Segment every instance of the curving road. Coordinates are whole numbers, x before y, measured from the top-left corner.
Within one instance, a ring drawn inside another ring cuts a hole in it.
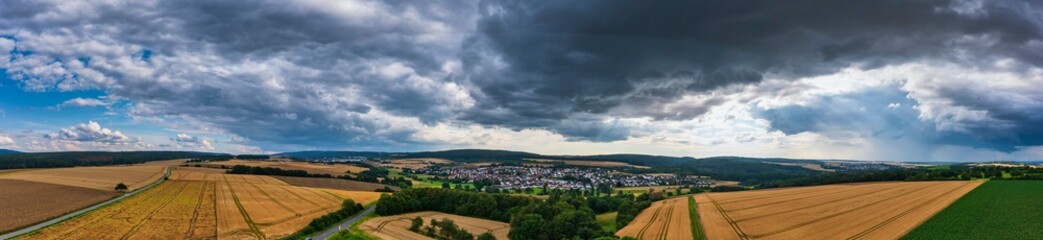
[[[37,231],[41,229],[61,222],[108,205],[122,200],[126,198],[137,194],[138,193],[151,188],[165,181],[171,175],[171,168],[167,166],[165,175],[157,181],[149,185],[101,203],[96,204],[91,206],[65,215],[31,226],[8,233],[0,235],[0,240],[8,239],[32,232]]]
[[[336,233],[342,229],[349,229],[353,224],[361,219],[366,216],[374,212],[376,205],[374,204],[363,211],[340,223],[335,226],[325,230],[323,232],[313,235],[311,239],[320,240],[324,240],[328,238]]]

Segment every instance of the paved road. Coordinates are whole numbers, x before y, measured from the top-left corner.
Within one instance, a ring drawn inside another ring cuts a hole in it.
[[[44,228],[94,210],[119,201],[126,198],[137,194],[138,193],[151,188],[163,182],[169,177],[171,172],[169,167],[167,167],[164,177],[151,184],[123,195],[107,201],[73,212],[47,221],[9,233],[0,235],[0,240],[8,239]]]
[[[313,236],[312,239],[319,240],[324,240],[328,238],[336,233],[342,229],[350,229],[351,225],[358,221],[364,217],[374,212],[376,205],[373,205],[363,211],[348,219],[334,227],[332,227],[320,233]]]

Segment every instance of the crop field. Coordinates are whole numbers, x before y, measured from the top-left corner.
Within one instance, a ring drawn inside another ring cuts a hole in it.
[[[648,208],[643,211],[630,223],[615,233],[618,236],[628,236],[640,239],[692,239],[692,235],[688,204],[688,199],[683,197],[678,197],[655,202]]]
[[[1040,201],[1043,197],[1043,181],[1005,181],[993,180],[987,182],[964,196],[909,233],[902,239],[1043,239],[1043,205]]]
[[[103,190],[113,191],[113,188],[119,183],[124,183],[133,190],[145,186],[158,180],[165,174],[165,167],[161,165],[132,165],[130,166],[88,167],[60,168],[46,169],[38,169],[19,171],[0,175],[0,179],[11,179],[63,185],[89,188]]]
[[[291,234],[307,225],[311,220],[338,209],[345,198],[364,204],[372,202],[379,198],[380,192],[361,192],[292,186],[269,176],[237,175],[197,169],[184,170],[180,168],[172,172],[170,181],[117,203],[86,215],[45,229],[38,234],[27,236],[28,239],[167,239],[276,239]]]
[[[432,219],[436,219],[440,220],[444,218],[451,219],[454,223],[475,236],[487,232],[491,232],[498,239],[508,240],[507,234],[511,231],[508,223],[494,221],[437,212],[425,211],[427,212],[420,212],[380,217],[370,219],[364,222],[360,225],[360,229],[374,236],[384,239],[415,240],[427,240],[432,238],[407,230],[411,224],[411,220],[419,216],[424,220],[425,226],[429,224]]]
[[[82,216],[45,229],[36,234],[27,236],[26,239],[180,239],[195,236],[215,236],[214,208],[201,208],[199,203],[213,199],[205,199],[213,194],[206,194],[213,184],[203,182],[169,181],[125,200]]]
[[[350,191],[373,191],[384,188],[386,185],[374,183],[348,180],[344,179],[324,178],[289,177],[285,176],[274,176],[275,178],[291,185],[297,186],[317,188],[336,189]],[[397,187],[392,187],[393,189],[397,189]]]
[[[230,160],[228,161],[218,161],[207,163],[206,166],[224,166],[229,167],[237,165],[253,166],[258,167],[269,167],[278,168],[286,170],[301,170],[306,171],[312,174],[328,174],[336,176],[359,173],[368,169],[367,168],[345,164],[326,164],[290,161],[258,161],[236,160]]]
[[[4,196],[0,204],[0,232],[5,232],[36,223],[104,201],[116,196],[116,192],[85,188],[52,184],[15,180],[0,179],[0,192]]]
[[[379,164],[381,165],[379,166],[397,169],[416,169],[425,167],[429,166],[433,164],[452,164],[453,162],[449,160],[436,158],[412,158],[408,159],[397,159],[391,160],[386,163]]]
[[[900,182],[844,184],[737,192],[716,193],[696,195],[695,199],[698,206],[699,217],[708,239],[897,239],[982,183],[978,181],[946,181],[942,182]]]

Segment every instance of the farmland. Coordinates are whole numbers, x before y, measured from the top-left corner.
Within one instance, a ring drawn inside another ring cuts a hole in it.
[[[47,169],[36,169],[13,172],[0,175],[0,179],[10,179],[55,184],[88,188],[111,191],[119,183],[125,183],[133,190],[144,186],[159,180],[164,174],[165,167],[161,165],[134,165],[130,166],[88,167],[59,168]]]
[[[390,160],[384,163],[381,163],[380,166],[385,167],[397,169],[417,169],[429,166],[433,164],[452,164],[453,162],[445,159],[435,158],[409,158],[407,159],[398,159]]]
[[[860,239],[895,239],[905,234],[927,219],[979,185],[981,181],[949,181],[945,182],[896,182],[828,185],[811,187],[789,188],[754,191],[703,194],[695,196],[701,221],[708,239],[833,239],[837,238]],[[656,210],[654,206],[644,212]]]
[[[648,208],[643,211],[629,224],[616,232],[616,236],[629,236],[641,239],[692,239],[691,223],[689,217],[688,198],[673,198],[655,202]]]
[[[433,238],[409,231],[410,224],[410,220],[416,217],[420,217],[424,220],[425,224],[429,223],[433,219],[442,220],[440,219],[447,218],[455,222],[458,226],[474,235],[478,235],[487,232],[491,232],[498,239],[508,239],[507,235],[510,230],[509,224],[501,222],[461,216],[436,212],[426,211],[373,218],[366,221],[360,225],[360,229],[370,234],[383,239],[408,239],[412,240],[429,239]]]
[[[1043,196],[1043,181],[1006,181],[994,180],[985,183],[961,198],[947,208],[943,210],[907,235],[902,239],[1043,239],[1043,205],[1039,204]]]
[[[0,226],[0,232],[8,231],[35,223],[89,206],[93,204],[107,200],[117,195],[114,191],[101,190],[52,184],[15,180],[0,179],[0,192],[5,196],[0,203]]]
[[[379,189],[383,189],[386,185],[374,183],[331,178],[313,178],[299,177],[277,176],[272,176],[275,178],[291,185],[298,186],[317,188],[336,189],[350,191],[374,191]],[[392,187],[394,189],[398,188]]]
[[[240,160],[229,160],[227,161],[218,161],[210,162],[204,165],[211,167],[231,167],[236,165],[240,165],[256,167],[267,167],[278,168],[286,170],[302,170],[312,174],[327,174],[335,176],[358,173],[367,170],[367,168],[345,164],[326,164],[291,161],[278,161],[272,160],[268,161]]]
[[[277,238],[291,234],[306,225],[313,219],[338,209],[345,198],[364,204],[374,201],[379,197],[379,193],[349,191],[292,186],[273,177],[225,174],[204,169],[178,169],[173,172],[169,181],[157,187],[76,219],[47,228],[37,234],[28,236],[28,239],[82,238],[88,236],[93,239],[142,239],[219,238],[238,239]]]

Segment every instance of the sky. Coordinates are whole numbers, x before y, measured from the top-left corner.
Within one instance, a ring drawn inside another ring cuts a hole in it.
[[[908,161],[1006,161],[1043,160],[1043,2],[1030,0],[726,1],[426,1],[312,0],[232,1],[98,1],[0,0],[0,55],[0,104],[0,148],[34,152],[82,150],[183,150],[240,153],[266,153],[307,150],[418,151],[464,148],[505,149],[551,154],[636,153],[694,157],[731,156]]]

